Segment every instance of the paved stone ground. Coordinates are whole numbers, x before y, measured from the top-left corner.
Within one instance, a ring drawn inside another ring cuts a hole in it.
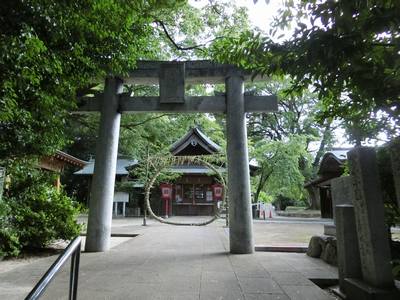
[[[324,224],[332,224],[331,220],[316,218],[307,219],[300,218],[275,217],[271,219],[268,218],[264,220],[260,219],[254,220],[253,227],[254,236],[256,245],[277,246],[308,246],[309,241],[313,235],[321,235],[324,231]],[[119,218],[113,220],[113,232],[118,233],[124,233],[139,232],[143,229],[142,225],[142,218]],[[192,222],[194,218],[197,220],[203,221],[209,218],[208,217],[180,217],[173,217],[173,221],[184,222],[189,220]],[[207,226],[212,226],[223,227],[225,224],[225,220],[219,220]],[[81,221],[86,223],[86,218],[82,218]],[[154,223],[150,218],[149,222]]]
[[[257,252],[251,255],[229,255],[228,236],[221,220],[212,226],[202,227],[168,226],[150,221],[147,227],[140,226],[138,221],[128,224],[127,220],[114,220],[113,232],[118,233],[139,233],[139,236],[132,238],[112,238],[113,249],[106,253],[82,253],[78,297],[80,299],[197,299],[227,299],[231,300],[240,299],[252,300],[259,299],[302,299],[307,300],[333,298],[311,282],[308,278],[337,278],[337,270],[318,259],[309,258],[305,254]],[[0,272],[0,299],[22,299],[39,279],[54,260],[55,256],[41,259],[27,265],[18,267],[6,272]],[[66,266],[53,282],[42,299],[67,299],[69,266]]]

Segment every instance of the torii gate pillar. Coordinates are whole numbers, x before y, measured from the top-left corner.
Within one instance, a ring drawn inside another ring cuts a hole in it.
[[[230,252],[236,254],[248,254],[254,252],[254,246],[252,224],[251,199],[250,192],[249,163],[247,145],[247,132],[245,115],[244,96],[244,79],[240,74],[232,73],[226,79],[225,83],[227,102],[226,120],[227,138],[228,177],[229,216],[229,230]]]
[[[101,252],[108,251],[110,247],[111,230],[112,220],[112,209],[114,194],[114,189],[118,148],[120,124],[121,115],[119,111],[119,95],[122,91],[122,81],[117,78],[108,77],[105,82],[105,87],[101,107],[101,114],[99,134],[96,147],[96,156],[89,208],[89,213],[87,233],[85,248],[85,252]]]

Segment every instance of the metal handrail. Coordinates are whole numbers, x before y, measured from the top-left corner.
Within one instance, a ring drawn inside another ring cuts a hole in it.
[[[78,236],[71,241],[64,251],[51,266],[31,291],[25,299],[26,300],[30,300],[39,299],[61,268],[71,256],[70,282],[69,283],[69,300],[76,300],[77,298],[78,279],[81,247],[81,238],[82,237]]]

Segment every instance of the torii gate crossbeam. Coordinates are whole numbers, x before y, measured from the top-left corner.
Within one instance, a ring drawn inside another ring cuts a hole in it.
[[[96,156],[89,208],[89,217],[85,250],[89,252],[99,252],[109,250],[111,233],[112,211],[120,122],[121,113],[165,112],[174,113],[191,113],[195,112],[226,113],[227,150],[228,166],[229,228],[230,252],[238,254],[254,253],[254,244],[252,230],[252,221],[246,123],[245,112],[267,112],[277,110],[277,96],[244,96],[244,81],[250,77],[248,73],[233,66],[213,63],[209,61],[165,62],[155,61],[143,61],[138,63],[137,69],[133,70],[127,78],[106,77],[104,93],[93,98],[87,99],[86,104],[78,109],[77,113],[101,112],[99,136],[96,148]],[[226,94],[221,96],[185,97],[185,82],[194,83],[225,83]],[[134,97],[122,93],[123,83],[146,84],[160,83],[160,97]]]

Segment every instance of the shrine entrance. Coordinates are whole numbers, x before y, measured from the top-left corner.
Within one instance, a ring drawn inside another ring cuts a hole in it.
[[[96,150],[96,158],[91,192],[92,196],[89,209],[89,215],[85,251],[92,252],[108,251],[110,247],[113,199],[121,113],[144,113],[148,112],[169,113],[226,113],[227,154],[228,170],[229,229],[230,252],[238,254],[254,253],[250,191],[249,166],[247,143],[247,134],[245,112],[265,112],[277,110],[277,96],[244,96],[244,81],[251,77],[249,73],[230,65],[218,64],[208,61],[165,62],[157,61],[140,61],[127,78],[113,77],[106,77],[104,93],[86,99],[86,104],[77,110],[81,113],[101,112],[99,134]],[[206,84],[225,83],[225,94],[218,96],[208,96],[190,97],[185,95],[185,83],[198,84]],[[159,97],[137,97],[122,93],[124,84],[159,84]]]

